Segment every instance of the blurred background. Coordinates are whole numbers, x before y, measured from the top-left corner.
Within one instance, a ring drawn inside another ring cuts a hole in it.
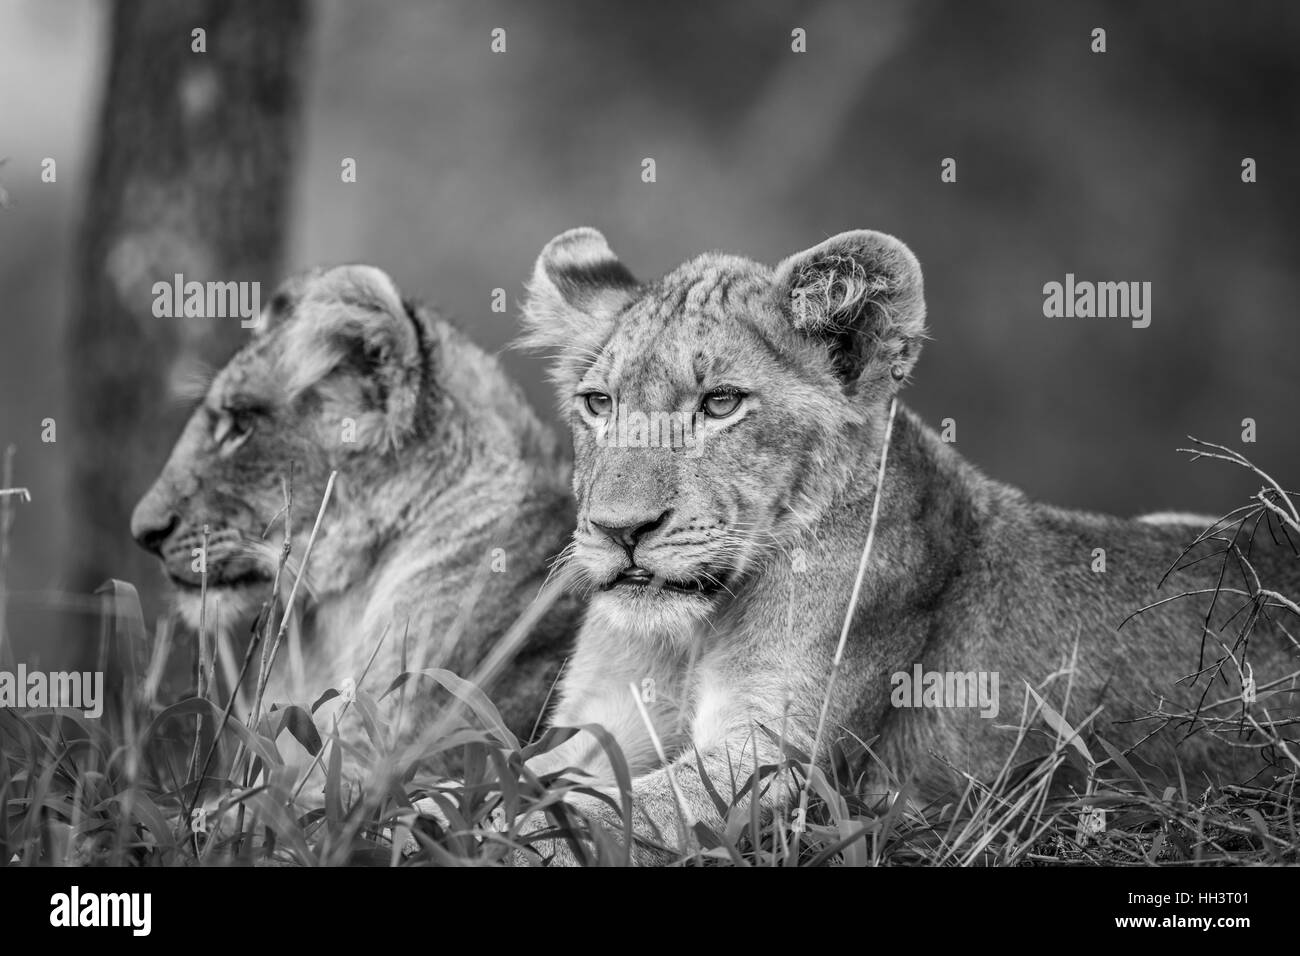
[[[164,608],[160,573],[128,536],[129,510],[159,469],[188,411],[170,392],[191,359],[220,365],[247,335],[234,321],[153,318],[147,284],[181,270],[198,279],[259,279],[267,288],[288,272],[316,264],[363,260],[388,270],[405,292],[438,304],[488,350],[501,350],[515,334],[515,305],[541,245],[569,226],[596,225],[633,271],[648,279],[709,248],[772,262],[850,227],[885,229],[910,243],[924,265],[932,333],[905,399],[931,422],[956,418],[958,450],[992,476],[1060,505],[1130,514],[1163,508],[1223,513],[1256,489],[1243,472],[1176,454],[1188,434],[1240,446],[1242,418],[1258,422],[1258,443],[1243,450],[1282,482],[1300,486],[1300,435],[1295,427],[1300,196],[1300,6],[1292,2],[918,3],[588,2],[215,0],[0,0],[0,184],[8,198],[0,218],[0,447],[15,445],[12,483],[31,488],[31,504],[13,503],[6,622],[20,660],[52,667],[74,657],[94,603],[80,598],[109,576],[137,584],[149,619]],[[1152,282],[1152,326],[1138,330],[1122,319],[1045,319],[1042,286],[1071,272],[1080,279]],[[507,351],[503,359],[545,415],[556,417],[538,358]],[[207,54],[191,53],[191,28],[207,29]],[[506,289],[511,313],[491,312],[492,289]],[[1241,182],[1242,158],[1257,160],[1258,183]],[[940,182],[940,163],[957,159],[957,182]],[[357,182],[340,181],[343,158],[356,159]],[[791,52],[792,29],[806,30],[807,53]],[[506,52],[490,51],[492,29],[505,29]],[[44,158],[57,159],[56,182],[41,181]],[[57,421],[57,441],[41,442],[43,419]],[[642,159],[655,159],[657,182],[642,182]],[[1106,29],[1106,53],[1091,52],[1095,27]]]

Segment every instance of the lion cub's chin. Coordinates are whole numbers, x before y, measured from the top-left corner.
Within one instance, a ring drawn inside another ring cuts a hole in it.
[[[617,587],[594,595],[588,611],[588,620],[605,630],[620,633],[635,639],[653,639],[688,642],[715,611],[716,600],[706,596],[636,588]]]
[[[209,588],[206,597],[206,628],[211,632],[216,630],[251,624],[270,592],[270,584],[254,583]],[[187,627],[198,630],[203,603],[199,589],[187,587],[176,591],[173,607]]]

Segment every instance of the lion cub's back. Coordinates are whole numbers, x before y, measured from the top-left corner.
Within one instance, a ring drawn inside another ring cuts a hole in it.
[[[1200,706],[1209,718],[1239,719],[1242,675],[1228,653],[1235,648],[1238,662],[1244,658],[1238,638],[1251,618],[1251,595],[1261,585],[1293,599],[1300,594],[1300,562],[1284,537],[1274,538],[1261,523],[1251,543],[1249,522],[1236,543],[1258,580],[1228,548],[1236,527],[1196,540],[1213,521],[1173,512],[1134,520],[1032,505],[1017,531],[1027,557],[1020,574],[1008,575],[1002,602],[1012,608],[995,640],[1004,691],[1012,693],[1018,707],[1023,679],[1036,686],[1070,658],[1077,640],[1079,660],[1071,697],[1072,718],[1077,720],[1101,704],[1105,709],[1093,728],[1117,745],[1135,744],[1163,722],[1154,719],[1128,723],[1158,709],[1167,714],[1192,713]],[[1159,733],[1139,752],[1156,764],[1170,768],[1175,751],[1186,769],[1229,770],[1255,755],[1200,733],[1183,742],[1177,731]],[[1255,617],[1244,659],[1250,663],[1258,686],[1292,673],[1298,664],[1295,645],[1276,624],[1279,608],[1272,608],[1271,617]],[[1297,695],[1280,692],[1270,697],[1270,708],[1295,712]],[[1207,667],[1213,668],[1194,682],[1189,677]],[[1057,678],[1057,691],[1064,692],[1064,678]]]

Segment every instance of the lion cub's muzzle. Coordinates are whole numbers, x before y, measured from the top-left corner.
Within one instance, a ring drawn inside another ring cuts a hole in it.
[[[167,576],[180,587],[196,588],[202,586],[205,569],[208,587],[230,587],[268,580],[270,576],[263,562],[244,545],[242,534],[234,528],[209,529],[206,552],[204,554],[204,535],[202,530],[188,530],[170,537],[159,551]]]
[[[662,593],[701,597],[710,597],[726,589],[730,571],[712,563],[706,540],[697,540],[698,534],[685,530],[689,525],[674,527],[670,519],[673,512],[666,511],[654,516],[638,516],[641,520],[618,520],[611,514],[589,520],[590,532],[579,537],[579,545],[589,572],[602,591],[635,594]]]

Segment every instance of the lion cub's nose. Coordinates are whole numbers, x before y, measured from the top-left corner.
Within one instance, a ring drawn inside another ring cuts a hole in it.
[[[150,496],[146,496],[137,505],[132,514],[130,525],[130,530],[133,537],[141,547],[160,556],[163,545],[179,522],[179,515],[167,508],[161,507],[151,501]]]
[[[626,550],[630,556],[641,538],[665,524],[671,512],[670,508],[653,517],[644,514],[639,516],[622,514],[616,515],[601,515],[599,520],[593,517],[590,521],[591,525]]]

